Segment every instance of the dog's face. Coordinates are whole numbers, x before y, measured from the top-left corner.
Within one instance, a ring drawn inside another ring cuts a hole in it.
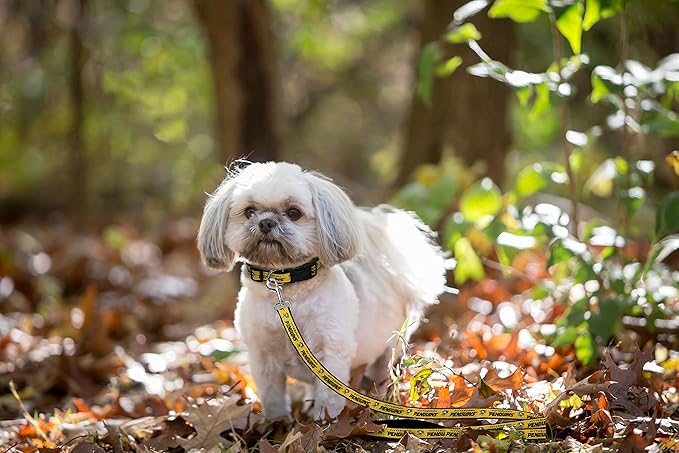
[[[353,257],[357,252],[360,241],[353,204],[341,189],[320,175],[303,171],[300,167],[291,164],[270,162],[252,164],[227,177],[212,195],[206,204],[198,237],[198,245],[205,263],[210,267],[230,269],[237,258],[241,257],[252,264],[271,269],[293,267],[304,263],[315,257],[319,257],[324,265],[333,265]]]

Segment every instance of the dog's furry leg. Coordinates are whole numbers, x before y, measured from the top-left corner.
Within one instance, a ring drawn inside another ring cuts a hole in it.
[[[314,412],[315,418],[320,419],[324,418],[326,414],[333,418],[339,415],[346,403],[345,399],[326,386],[323,382],[317,379],[314,385]],[[351,364],[346,355],[339,355],[335,352],[327,354],[320,354],[319,359],[333,375],[345,383],[349,383],[350,377],[350,370]]]
[[[277,361],[277,357],[273,357],[266,351],[250,350],[250,362],[251,372],[256,384],[258,394],[262,402],[265,417],[270,420],[278,418],[284,418],[291,421],[290,410],[290,401],[286,391],[286,375],[285,371]]]

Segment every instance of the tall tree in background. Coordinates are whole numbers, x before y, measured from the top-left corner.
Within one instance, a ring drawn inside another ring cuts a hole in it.
[[[70,53],[70,70],[69,91],[71,106],[71,127],[69,141],[70,152],[69,157],[71,180],[71,191],[69,205],[73,211],[74,217],[78,223],[82,223],[87,213],[88,201],[86,161],[83,143],[83,126],[85,115],[85,101],[83,77],[83,70],[86,56],[82,36],[85,25],[85,9],[87,5],[87,0],[72,0],[72,13],[69,33]]]
[[[449,77],[435,80],[433,88],[431,106],[425,105],[414,90],[407,121],[400,167],[396,186],[404,184],[418,165],[439,162],[445,146],[453,146],[456,155],[468,166],[480,161],[484,164],[486,174],[499,184],[504,180],[505,158],[511,142],[511,127],[508,114],[510,89],[496,82],[472,76],[459,69]],[[507,20],[489,19],[483,11],[472,20],[482,34],[484,50],[499,61],[511,62],[515,39],[512,23]],[[421,47],[432,41],[438,40],[450,22],[454,11],[468,0],[425,0],[423,4],[423,13],[419,25]],[[457,45],[454,53],[462,57],[466,66],[479,60],[467,46]]]
[[[209,45],[209,57],[214,83],[216,106],[216,117],[215,132],[223,161],[227,163],[239,157],[247,157],[253,161],[273,160],[279,156],[281,147],[280,84],[274,40],[271,29],[271,17],[266,0],[194,0],[195,8]]]

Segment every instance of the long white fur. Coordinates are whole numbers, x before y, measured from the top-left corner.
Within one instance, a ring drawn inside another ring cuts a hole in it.
[[[357,208],[340,188],[321,175],[305,171],[293,164],[268,162],[252,164],[229,176],[207,201],[198,237],[198,246],[205,263],[212,267],[230,269],[237,259],[248,260],[248,256],[265,261],[251,263],[264,268],[296,267],[318,256],[324,265],[316,277],[304,282],[288,284],[283,287],[284,297],[291,302],[295,318],[303,335],[317,358],[342,381],[348,382],[351,368],[377,363],[390,350],[389,338],[408,320],[411,332],[417,325],[426,306],[435,302],[445,286],[444,256],[430,238],[430,230],[410,214],[384,205],[369,209]],[[290,417],[290,405],[286,390],[286,376],[291,376],[314,385],[314,414],[337,416],[345,404],[345,400],[327,388],[308,371],[289,344],[273,306],[277,298],[260,282],[254,282],[243,271],[235,316],[235,324],[249,352],[251,371],[267,418]],[[281,225],[270,234],[285,246],[286,257],[277,252],[279,248],[260,250],[257,239],[261,234],[253,225],[260,219],[274,214]],[[302,210],[304,216],[293,223],[282,213],[291,202]],[[243,212],[249,204],[257,207],[257,214],[248,220]]]

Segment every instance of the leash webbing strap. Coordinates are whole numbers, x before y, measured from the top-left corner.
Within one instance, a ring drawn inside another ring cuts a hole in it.
[[[331,373],[315,356],[304,340],[293,318],[289,302],[276,303],[276,309],[289,339],[300,357],[314,375],[335,392],[350,401],[360,406],[367,407],[374,411],[406,419],[468,419],[513,420],[505,423],[495,423],[447,428],[442,426],[433,428],[398,428],[385,426],[383,430],[369,434],[372,436],[386,438],[397,439],[408,433],[420,438],[457,438],[465,430],[501,431],[506,428],[513,429],[525,439],[536,440],[546,439],[546,423],[544,417],[528,412],[509,409],[487,408],[422,408],[403,406],[379,400],[362,394],[349,387]]]

